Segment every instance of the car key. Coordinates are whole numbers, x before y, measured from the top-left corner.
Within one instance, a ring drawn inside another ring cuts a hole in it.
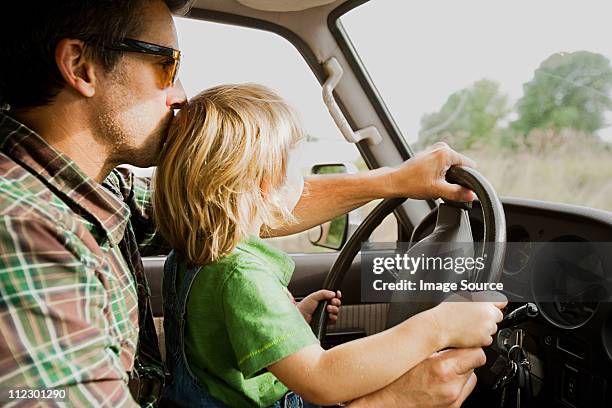
[[[508,351],[507,357],[508,361],[507,366],[493,387],[493,389],[502,388],[500,403],[501,408],[505,407],[508,404],[512,405],[512,399],[508,399],[508,389],[516,386],[516,391],[513,396],[515,406],[520,408],[523,395],[521,395],[523,389],[527,388],[530,383],[530,365],[525,351],[522,346],[524,337],[524,333],[522,329],[516,330],[516,335],[513,340],[514,344]]]
[[[508,364],[502,372],[495,384],[494,383],[493,390],[501,387],[501,394],[500,407],[504,407],[505,402],[506,398],[507,387],[510,382],[512,382],[516,375],[518,368],[518,366],[515,361],[509,359]]]
[[[515,377],[518,369],[517,363],[513,360],[508,360],[508,364],[502,372],[495,384],[494,383],[493,390],[501,387],[505,389],[506,385]]]
[[[520,408],[522,400],[524,397],[528,403],[531,399],[531,392],[530,363],[527,354],[522,345],[524,337],[524,333],[522,329],[516,331],[516,344],[512,346],[508,353],[508,358],[515,362],[517,365],[516,384],[517,388],[516,395],[516,407]]]

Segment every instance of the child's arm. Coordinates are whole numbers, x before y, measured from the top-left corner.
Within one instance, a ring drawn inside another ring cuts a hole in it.
[[[503,315],[498,308],[503,307],[506,303],[452,303],[446,302],[434,308],[416,315],[400,324],[381,333],[337,346],[327,351],[316,345],[308,346],[268,367],[273,374],[288,387],[309,401],[321,405],[329,405],[357,398],[383,388],[435,352],[448,347],[469,347],[490,345],[492,341],[491,335],[496,331],[496,322],[500,321]]]

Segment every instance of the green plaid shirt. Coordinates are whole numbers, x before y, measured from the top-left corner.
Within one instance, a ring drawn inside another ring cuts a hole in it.
[[[123,406],[135,405],[128,387],[128,372],[147,370],[146,360],[155,362],[160,357],[156,349],[147,350],[139,336],[139,325],[150,311],[141,301],[139,316],[139,298],[146,299],[148,290],[139,253],[154,254],[168,250],[157,237],[152,224],[149,180],[136,178],[127,170],[115,169],[102,185],[85,175],[69,158],[55,150],[34,132],[5,114],[0,113],[0,405],[18,401],[9,399],[9,390],[50,388],[67,389],[69,405]],[[136,358],[137,352],[145,355],[144,364]],[[148,326],[148,337],[154,329]]]

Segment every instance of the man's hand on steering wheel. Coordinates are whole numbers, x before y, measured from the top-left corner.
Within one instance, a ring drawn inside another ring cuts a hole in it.
[[[438,142],[419,153],[399,166],[392,169],[387,177],[389,192],[388,197],[407,197],[415,199],[431,199],[442,198],[454,201],[461,201],[468,202],[473,201],[476,197],[472,191],[459,185],[449,183],[446,179],[446,173],[453,166],[463,166],[475,168],[476,162],[450,148],[446,143]]]

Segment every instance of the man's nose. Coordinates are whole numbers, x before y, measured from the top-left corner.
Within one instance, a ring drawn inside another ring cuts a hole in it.
[[[173,109],[179,109],[187,102],[187,98],[183,87],[180,79],[177,79],[173,86],[168,89],[167,98],[166,102],[167,106]]]

